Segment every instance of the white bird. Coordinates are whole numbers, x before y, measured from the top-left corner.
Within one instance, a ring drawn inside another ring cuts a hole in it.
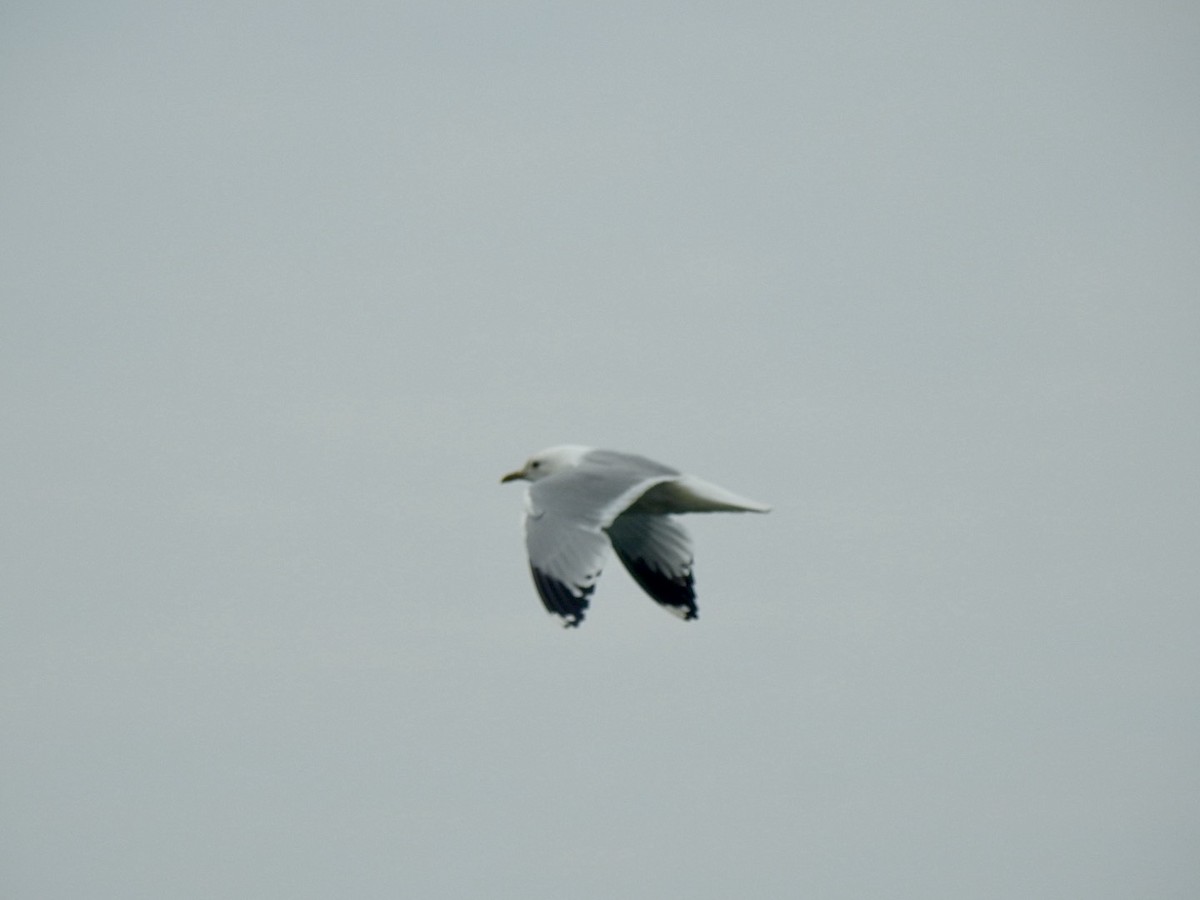
[[[638,584],[660,605],[686,621],[697,617],[690,538],[672,514],[692,512],[768,512],[770,507],[738,496],[722,488],[641,456],[574,445],[551,447],[532,456],[521,469],[502,476],[501,483],[522,479],[531,482],[525,498],[525,532],[532,577],[547,611],[560,617],[565,627],[576,627],[581,623],[610,546]]]

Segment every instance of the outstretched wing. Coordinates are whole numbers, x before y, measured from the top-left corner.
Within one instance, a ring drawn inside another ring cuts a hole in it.
[[[608,540],[598,527],[571,520],[551,511],[530,509],[526,518],[526,541],[533,580],[544,605],[549,612],[560,617],[565,627],[577,627],[582,620],[607,555]]]
[[[617,556],[644,591],[667,610],[687,621],[698,616],[692,566],[693,556],[689,537],[681,525],[671,517],[631,512],[617,516],[607,530]]]

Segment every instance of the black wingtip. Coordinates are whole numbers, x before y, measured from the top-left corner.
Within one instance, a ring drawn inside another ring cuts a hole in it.
[[[654,600],[673,614],[685,621],[693,620],[698,618],[694,580],[690,564],[680,575],[672,576],[646,564],[645,560],[626,555],[616,548],[618,556],[638,585]]]
[[[546,609],[552,614],[559,617],[564,628],[577,628],[583,620],[589,604],[589,598],[594,589],[594,585],[574,589],[559,580],[549,576],[537,569],[531,567],[532,576],[536,587]]]

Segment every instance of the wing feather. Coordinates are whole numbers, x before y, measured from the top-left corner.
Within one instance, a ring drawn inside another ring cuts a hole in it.
[[[674,518],[658,515],[627,512],[617,517],[607,530],[616,554],[634,579],[650,597],[669,611],[685,620],[696,619],[698,614],[694,587],[693,556],[689,536]]]

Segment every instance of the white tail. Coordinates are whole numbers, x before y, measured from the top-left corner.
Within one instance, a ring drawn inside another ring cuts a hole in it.
[[[676,478],[659,483],[646,492],[630,507],[630,511],[658,514],[666,514],[696,512],[753,512],[764,513],[770,510],[769,506],[739,496],[723,488],[691,475],[682,475]]]

